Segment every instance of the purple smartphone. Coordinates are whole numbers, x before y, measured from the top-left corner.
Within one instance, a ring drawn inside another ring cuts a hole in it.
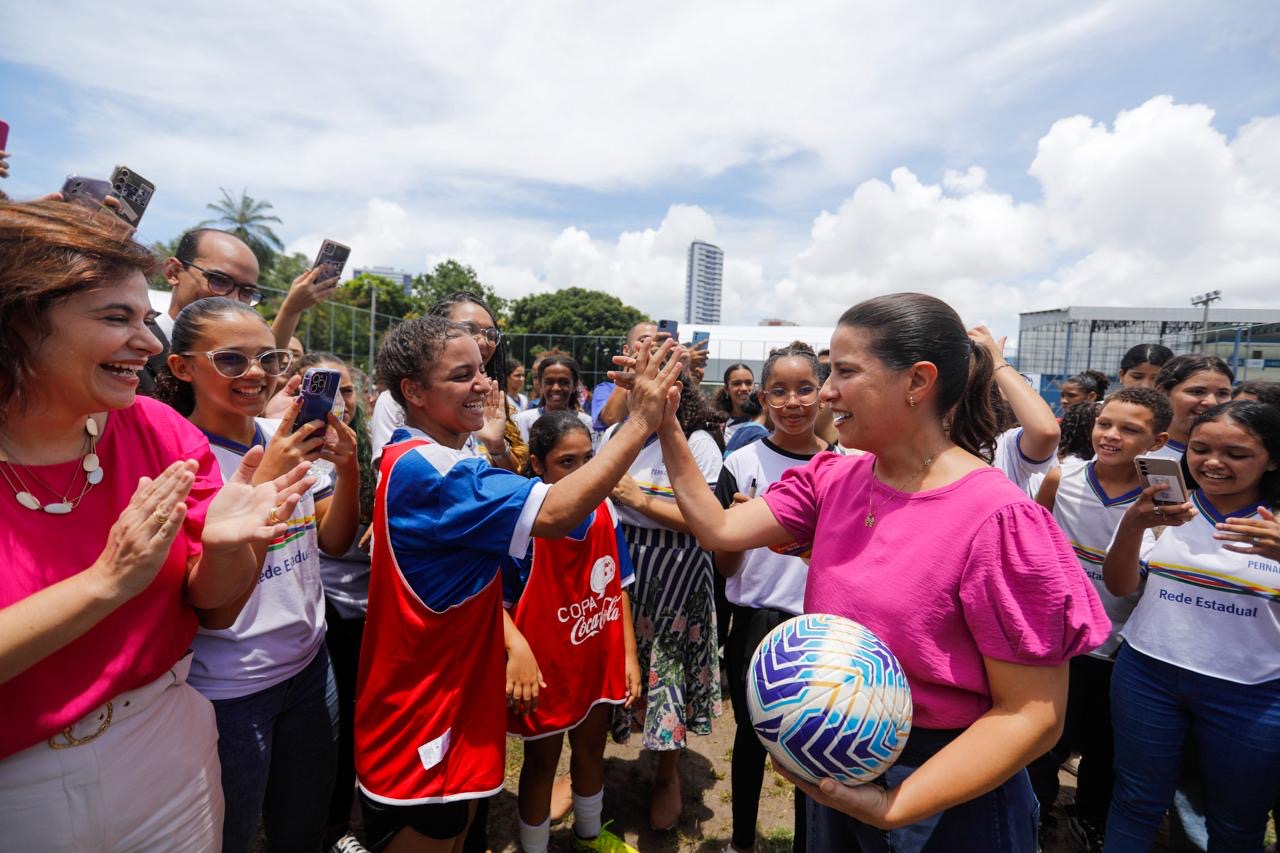
[[[304,374],[300,390],[300,395],[303,401],[301,410],[294,421],[293,429],[294,433],[305,424],[314,421],[327,422],[327,417],[333,409],[342,376],[337,370],[321,368],[309,368]]]

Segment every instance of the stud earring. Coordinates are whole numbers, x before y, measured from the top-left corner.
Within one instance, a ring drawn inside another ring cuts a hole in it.
[[[916,403],[913,397],[909,397],[908,400],[910,407],[914,408],[916,404]]]

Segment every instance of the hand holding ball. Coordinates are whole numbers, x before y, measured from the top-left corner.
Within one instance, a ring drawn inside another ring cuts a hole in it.
[[[892,765],[904,747],[911,728],[912,706],[908,682],[898,661],[880,639],[856,622],[834,615],[812,614],[796,617],[774,628],[755,651],[747,675],[747,702],[753,727],[773,759],[795,774],[815,783],[827,777],[854,786],[875,779]]]

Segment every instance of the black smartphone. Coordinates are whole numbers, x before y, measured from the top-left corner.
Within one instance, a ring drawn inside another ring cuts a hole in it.
[[[327,417],[333,409],[339,389],[341,375],[336,369],[310,368],[305,371],[299,393],[303,400],[302,406],[294,422],[292,431],[296,432],[305,424],[315,421],[327,422]]]
[[[332,240],[326,239],[321,246],[314,263],[313,268],[328,264],[332,270],[332,275],[340,276],[350,255],[351,249],[347,246]]]
[[[662,319],[657,322],[657,337],[661,338],[664,336],[669,337],[674,340],[678,341],[678,321]]]
[[[66,201],[80,205],[90,209],[96,210],[101,207],[112,188],[109,181],[72,174],[67,176],[60,191]]]
[[[132,227],[136,229],[154,194],[155,185],[127,167],[119,165],[114,169],[110,179],[111,189],[110,193],[119,203],[117,208],[106,208]]]

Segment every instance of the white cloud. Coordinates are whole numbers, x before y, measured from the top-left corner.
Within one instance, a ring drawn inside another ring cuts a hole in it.
[[[787,193],[798,173],[812,168],[837,181],[851,181],[890,151],[933,143],[940,128],[971,122],[1004,98],[1033,89],[1057,58],[1125,33],[1144,5],[1059,0],[1030,12],[938,2],[908,5],[831,4],[810,8],[771,4],[653,2],[642,7],[571,0],[490,7],[395,0],[366,4],[234,0],[168,15],[139,0],[104,5],[65,1],[29,4],[0,31],[0,59],[42,70],[67,84],[78,120],[67,131],[100,148],[103,127],[111,127],[115,152],[150,167],[169,186],[250,186],[268,198],[278,189],[385,195],[426,180],[448,183],[469,178],[610,190],[717,175],[738,167],[777,172],[763,192]]]
[[[802,240],[785,239],[786,222],[719,218],[700,206],[674,203],[654,225],[603,239],[572,225],[553,232],[538,221],[459,219],[410,212],[395,203],[373,201],[345,226],[359,253],[420,268],[452,256],[474,266],[483,278],[508,297],[574,285],[605,290],[655,316],[682,317],[687,246],[693,239],[715,241],[726,250],[724,320],[741,323],[774,316],[817,325],[831,324],[852,303],[875,294],[904,290],[930,292],[952,303],[970,323],[986,322],[1003,333],[1016,334],[1017,312],[1073,304],[1185,304],[1187,297],[1210,287],[1224,290],[1228,305],[1270,304],[1280,274],[1280,118],[1252,120],[1231,138],[1212,127],[1212,110],[1159,97],[1119,115],[1110,126],[1079,115],[1059,120],[1043,136],[1028,170],[1042,188],[1041,198],[1023,202],[990,186],[985,168],[946,171],[940,184],[929,184],[903,166],[892,170],[888,181],[864,180],[835,210],[818,213]],[[424,259],[410,256],[425,241],[433,248]],[[299,242],[312,252],[323,234]]]
[[[1111,128],[1080,115],[1056,122],[1040,141],[1030,172],[1044,192],[1036,203],[1020,203],[985,186],[986,174],[980,167],[945,174],[942,186],[926,185],[905,168],[894,169],[890,184],[867,180],[833,213],[825,211],[814,220],[809,246],[797,256],[787,279],[774,287],[779,302],[795,305],[794,320],[829,323],[845,306],[874,293],[920,289],[950,301],[970,322],[987,321],[1013,333],[1018,312],[1075,304],[1184,305],[1188,297],[1207,288],[1224,289],[1228,305],[1270,305],[1280,277],[1280,121],[1274,116],[1249,122],[1232,141],[1212,126],[1213,111],[1202,105],[1181,105],[1159,96],[1118,116]]]
[[[371,4],[228,1],[165,15],[139,0],[102,5],[58,0],[26,5],[0,28],[0,60],[61,84],[46,101],[61,163],[15,159],[16,180],[44,168],[46,181],[127,161],[160,187],[147,227],[195,222],[222,185],[274,201],[291,250],[313,252],[325,236],[353,245],[353,264],[391,264],[418,272],[449,256],[470,264],[508,297],[574,284],[607,290],[654,315],[680,316],[687,242],[709,238],[726,249],[725,319],[747,323],[765,315],[826,324],[860,297],[891,290],[922,289],[952,301],[966,316],[1013,331],[1017,311],[1083,302],[1176,304],[1209,287],[1224,289],[1227,304],[1269,304],[1280,276],[1280,116],[1265,114],[1236,128],[1214,127],[1212,108],[1158,97],[1113,117],[1107,94],[1074,85],[1091,70],[1125,78],[1124,57],[1173,33],[1182,38],[1168,65],[1198,49],[1243,52],[1275,29],[1276,15],[1266,4],[1238,7],[1058,0],[1047,4],[691,4],[662,0],[640,7],[573,0],[488,6],[384,0]],[[1093,110],[1056,121],[1025,117],[1040,102],[1070,103],[1049,117]],[[998,178],[1007,171],[1011,155],[1031,181],[1012,190]],[[1228,95],[1237,87],[1227,78],[1209,82]],[[126,31],[128,48],[101,33]]]

